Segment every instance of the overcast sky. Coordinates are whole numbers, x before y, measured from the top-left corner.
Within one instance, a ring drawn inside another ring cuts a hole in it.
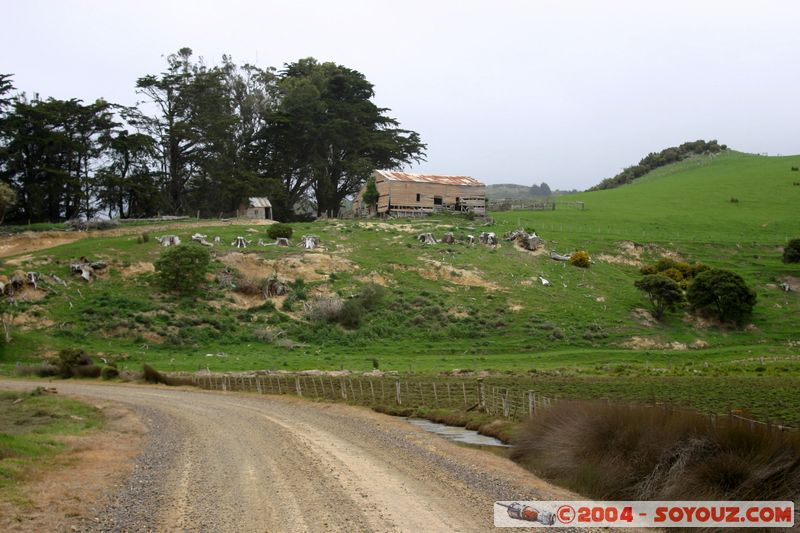
[[[428,146],[428,161],[411,170],[430,173],[470,175],[489,183],[548,183],[555,188],[585,188],[639,160],[645,154],[689,140],[715,138],[739,151],[800,154],[800,1],[661,1],[597,2],[383,0],[278,1],[23,0],[3,2],[0,38],[0,73],[13,73],[17,89],[46,96],[134,104],[136,78],[163,70],[163,56],[187,45],[213,65],[226,52],[237,61],[277,67],[307,56],[339,63],[362,72],[375,86],[377,105],[388,108],[405,128],[418,131]]]

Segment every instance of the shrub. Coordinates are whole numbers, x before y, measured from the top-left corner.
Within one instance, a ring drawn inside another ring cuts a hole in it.
[[[660,273],[661,276],[666,277],[678,283],[684,280],[684,276],[681,271],[677,268],[673,267],[666,270]]]
[[[651,304],[654,317],[660,320],[666,311],[675,310],[680,303],[684,301],[684,295],[680,287],[676,281],[663,275],[647,275],[634,283],[635,287],[641,291],[644,292]]]
[[[327,322],[337,322],[340,314],[344,305],[344,300],[337,297],[331,297],[327,298],[319,298],[314,300],[307,306],[306,317],[312,321]]]
[[[73,367],[72,371],[74,377],[93,378],[97,378],[101,376],[101,367],[97,365],[93,364],[83,365]]]
[[[725,500],[751,499],[767,500],[797,493],[800,486],[800,439],[797,434],[774,431],[720,419],[713,426],[703,414],[652,407],[560,401],[551,407],[539,411],[522,426],[513,440],[512,459],[545,478],[592,498],[630,500],[714,499]]]
[[[663,272],[672,268],[677,268],[677,262],[673,259],[666,257],[662,257],[656,262],[655,267],[656,272]]]
[[[81,366],[87,366],[92,365],[92,359],[81,349],[71,348],[67,348],[61,350],[58,354],[58,365],[57,363],[59,374],[64,378],[69,378],[77,374],[76,369]]]
[[[363,312],[363,308],[358,299],[352,299],[346,301],[339,315],[338,322],[343,326],[349,328],[357,328],[360,324]]]
[[[569,260],[570,264],[578,267],[585,268],[589,268],[590,264],[589,254],[585,251],[576,251],[571,255]]]
[[[185,295],[196,294],[205,281],[205,277],[210,261],[210,254],[207,248],[203,246],[188,244],[168,248],[162,252],[160,257],[155,263],[155,268],[158,281],[164,289]]]
[[[387,294],[387,290],[382,286],[374,283],[370,283],[363,286],[359,294],[358,299],[365,310],[372,310],[377,308],[380,306]]]
[[[107,365],[102,367],[101,371],[101,375],[102,379],[106,380],[113,379],[119,377],[119,373],[118,369],[114,366]]]
[[[293,229],[291,225],[283,223],[277,223],[269,226],[267,230],[267,234],[271,239],[286,238],[288,239],[292,237]]]
[[[784,247],[783,258],[783,263],[800,263],[800,239],[793,239]]]
[[[687,294],[688,301],[692,309],[707,315],[715,317],[724,322],[733,322],[740,323],[749,317],[756,302],[756,293],[748,287],[742,277],[733,272],[720,269],[710,269],[698,274],[690,285]]]
[[[141,239],[143,243],[148,243],[150,238],[148,233],[147,232],[143,232],[141,235]]]
[[[145,363],[143,366],[143,379],[148,383],[157,383],[168,384],[167,378],[165,376],[149,365]]]

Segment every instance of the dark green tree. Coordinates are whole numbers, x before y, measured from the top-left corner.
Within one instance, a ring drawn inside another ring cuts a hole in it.
[[[784,248],[783,257],[783,263],[800,263],[800,239],[791,239],[788,243]]]
[[[2,224],[8,209],[16,203],[16,192],[7,184],[0,181],[0,224]]]
[[[196,244],[184,244],[165,249],[155,263],[156,276],[161,286],[166,290],[189,296],[196,294],[205,282],[205,277],[210,261],[210,254],[207,248]]]
[[[190,213],[203,204],[211,211],[220,207],[220,201],[227,198],[231,170],[230,145],[237,120],[225,81],[225,71],[221,68],[209,68],[201,61],[193,61],[191,48],[183,48],[167,57],[167,70],[157,75],[148,75],[137,79],[137,88],[155,107],[156,113],[149,115],[140,112],[132,121],[134,125],[155,139],[164,181],[162,189],[169,209],[174,213]]]
[[[687,293],[687,297],[690,307],[694,310],[710,316],[715,317],[724,322],[733,322],[740,324],[749,317],[756,302],[756,293],[749,288],[742,277],[731,271],[719,269],[709,269],[698,274],[689,286]]]
[[[662,275],[655,274],[645,276],[634,283],[635,287],[644,293],[651,305],[653,311],[653,315],[656,319],[661,320],[667,311],[674,311],[684,300],[684,295],[679,285],[674,280]]]
[[[53,99],[28,101],[22,97],[14,98],[12,110],[5,116],[3,130],[8,141],[3,150],[2,179],[13,186],[17,194],[17,207],[13,213],[13,218],[34,221],[58,221],[81,215],[92,217],[98,208],[96,171],[103,164],[104,146],[110,134],[116,126],[112,105],[102,100],[84,105],[79,99],[59,100]]]
[[[402,165],[423,159],[425,146],[415,132],[401,129],[398,122],[385,114],[388,110],[376,106],[371,100],[374,96],[373,85],[359,72],[331,62],[320,63],[310,57],[288,65],[280,74],[278,82],[279,104],[272,118],[267,136],[284,149],[278,166],[283,169],[284,182],[287,186],[287,201],[294,201],[294,195],[310,188],[316,201],[318,215],[337,216],[343,199],[357,192],[375,168],[397,168]]]

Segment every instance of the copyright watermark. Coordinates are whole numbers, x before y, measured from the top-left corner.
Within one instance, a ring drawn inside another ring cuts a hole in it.
[[[677,527],[773,527],[792,528],[796,522],[794,503],[789,501],[550,501],[496,501],[494,507],[494,526],[499,527],[654,527],[662,528]]]

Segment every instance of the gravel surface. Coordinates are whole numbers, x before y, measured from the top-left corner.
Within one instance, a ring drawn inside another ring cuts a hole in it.
[[[581,499],[576,495],[550,485],[506,459],[483,451],[459,446],[398,419],[357,407],[308,401],[294,398],[130,385],[93,384],[64,382],[55,384],[60,392],[116,401],[135,409],[148,428],[148,443],[125,487],[98,516],[99,521],[86,522],[86,531],[483,531],[492,529],[494,500]]]

